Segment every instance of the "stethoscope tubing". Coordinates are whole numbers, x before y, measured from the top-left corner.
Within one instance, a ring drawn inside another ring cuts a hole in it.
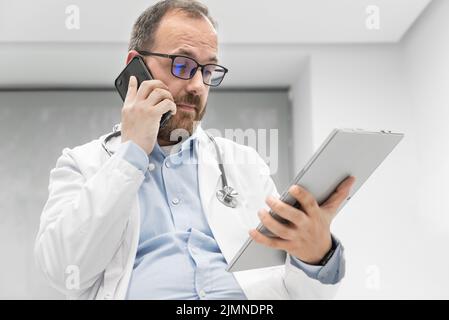
[[[235,208],[237,205],[237,198],[238,194],[233,188],[228,185],[228,183],[219,147],[213,136],[206,132],[205,132],[213,144],[214,145],[217,157],[219,169],[221,173],[222,189],[217,191],[216,195],[219,201],[223,203],[226,207]],[[109,156],[113,156],[113,152],[107,147],[107,143],[113,138],[121,135],[120,125],[115,125],[112,132],[107,135],[102,142],[102,147]]]

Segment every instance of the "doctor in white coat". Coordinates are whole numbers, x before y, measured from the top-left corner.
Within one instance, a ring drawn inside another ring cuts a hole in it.
[[[217,36],[213,21],[205,6],[194,1],[167,0],[147,9],[134,24],[127,61],[141,54],[156,80],[145,81],[138,88],[136,79],[131,77],[127,95],[121,113],[121,135],[110,140],[107,145],[112,157],[102,147],[103,137],[72,149],[65,148],[50,176],[49,196],[41,217],[40,227],[35,244],[35,256],[38,264],[50,283],[70,299],[127,299],[134,274],[146,270],[137,270],[136,256],[150,259],[138,250],[145,239],[142,217],[152,212],[144,212],[139,191],[152,174],[151,169],[140,168],[126,158],[120,150],[131,147],[149,157],[162,148],[182,144],[172,137],[173,130],[182,129],[197,140],[197,179],[199,194],[195,194],[201,209],[185,212],[203,212],[206,229],[212,231],[207,239],[218,248],[211,253],[204,247],[196,258],[208,259],[208,254],[219,255],[213,273],[221,283],[215,287],[216,297],[259,299],[301,299],[332,298],[344,273],[343,247],[331,234],[330,225],[338,207],[348,195],[354,179],[349,177],[324,204],[319,206],[311,194],[297,186],[288,190],[302,205],[302,211],[277,200],[279,195],[269,173],[268,167],[255,150],[223,138],[216,138],[220,153],[227,159],[226,155],[237,155],[246,161],[224,163],[228,181],[239,193],[239,205],[235,208],[226,207],[216,198],[216,192],[221,186],[220,172],[215,148],[199,124],[206,110],[206,104],[210,86],[220,82],[226,73],[217,63]],[[227,273],[224,269],[249,235],[261,244],[285,250],[288,254],[284,265],[270,268]],[[185,287],[192,283],[193,298],[215,298],[195,287],[201,277],[207,285],[209,272],[192,263],[184,270],[181,265],[171,267],[159,266],[163,273],[147,275],[143,284],[152,293],[151,298],[177,298],[176,293],[154,285],[161,277],[167,285],[171,278]],[[268,238],[254,229],[260,221],[280,238]],[[288,225],[280,224],[267,213],[269,207],[292,223]],[[164,129],[159,126],[161,116],[170,110],[173,115]],[[156,193],[147,195],[150,202],[163,201],[161,194]],[[191,250],[176,253],[182,259],[192,259]],[[160,216],[170,216],[170,210],[161,210]],[[149,268],[155,267],[160,260],[151,260]],[[226,291],[242,293],[238,296],[226,295]],[[164,54],[151,56],[150,52]],[[325,280],[330,275],[334,280]],[[332,267],[329,259],[334,260]]]

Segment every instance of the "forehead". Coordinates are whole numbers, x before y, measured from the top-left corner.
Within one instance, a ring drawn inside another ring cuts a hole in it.
[[[218,50],[217,35],[215,29],[206,17],[190,17],[187,13],[177,10],[172,10],[163,17],[155,34],[155,40],[153,50],[165,53],[173,53],[176,51],[190,52],[193,57],[198,59],[209,60],[217,55]]]

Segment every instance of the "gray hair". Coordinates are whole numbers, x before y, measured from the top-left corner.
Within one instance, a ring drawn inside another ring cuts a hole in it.
[[[169,11],[176,9],[186,13],[193,18],[206,18],[210,21],[214,28],[216,28],[216,23],[210,15],[207,6],[195,0],[163,0],[146,9],[138,18],[134,24],[129,44],[129,50],[142,50],[146,48],[149,49],[154,45],[155,37],[154,39],[155,32],[165,14]]]

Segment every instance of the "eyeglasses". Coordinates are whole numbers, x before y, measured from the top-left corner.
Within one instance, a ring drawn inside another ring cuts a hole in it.
[[[175,55],[156,53],[145,51],[139,51],[138,49],[138,53],[143,56],[155,56],[172,59],[171,72],[175,77],[186,80],[193,78],[199,68],[201,68],[203,79],[203,83],[209,86],[215,87],[219,86],[228,70],[228,69],[222,66],[215,64],[209,64],[201,65],[195,60],[189,57],[180,55]]]

